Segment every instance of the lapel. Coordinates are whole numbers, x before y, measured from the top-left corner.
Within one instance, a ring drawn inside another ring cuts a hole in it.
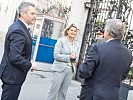
[[[64,40],[65,40],[65,44],[68,49],[70,52],[71,54],[71,50],[67,37],[65,37]]]
[[[65,39],[65,43],[67,47],[70,52],[70,53],[75,52],[77,52],[76,48],[77,50],[77,48],[75,39],[73,40],[72,51],[70,45],[68,41],[67,37],[63,38]]]
[[[21,21],[18,19],[17,22],[23,27],[24,30],[25,30],[25,33],[24,33],[25,35],[28,36],[29,39],[32,40],[31,36],[27,28],[22,21]],[[26,33],[26,34],[25,33]]]
[[[75,38],[73,41],[73,52],[77,52],[77,48]]]

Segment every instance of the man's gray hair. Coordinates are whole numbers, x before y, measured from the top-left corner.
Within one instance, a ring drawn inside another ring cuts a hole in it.
[[[32,3],[28,2],[22,2],[18,8],[18,13],[20,18],[21,14],[19,13],[24,12],[28,11],[29,6],[35,7],[36,6]]]
[[[108,30],[111,37],[116,38],[120,40],[121,40],[124,34],[124,25],[120,19],[108,19],[107,21],[106,19],[105,26],[105,30]]]

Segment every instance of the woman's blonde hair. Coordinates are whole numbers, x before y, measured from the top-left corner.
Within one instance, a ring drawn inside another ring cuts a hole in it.
[[[73,24],[71,24],[67,27],[66,28],[64,31],[64,36],[67,36],[68,35],[67,31],[72,27],[76,28],[77,31],[78,29],[76,25],[72,23]]]

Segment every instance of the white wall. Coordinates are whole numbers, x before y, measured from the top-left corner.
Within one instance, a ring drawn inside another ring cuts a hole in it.
[[[27,0],[0,0],[0,2],[2,5],[0,13],[0,42],[3,42],[4,40],[4,38],[8,29],[9,26],[14,22],[15,16],[16,11],[18,7],[22,1],[27,1],[35,3],[35,0],[29,0],[31,1]]]
[[[29,1],[29,0],[0,0],[0,4],[2,1],[3,8],[4,9],[0,11],[0,42],[4,40],[5,33],[7,32],[9,26],[13,23],[15,16],[15,15],[17,8],[22,1]],[[82,41],[82,38],[83,34],[86,21],[87,13],[88,13],[88,9],[85,9],[84,4],[86,0],[73,0],[72,2],[70,15],[69,17],[68,24],[73,23],[74,23],[78,26],[79,30],[78,40]],[[31,2],[35,3],[36,0],[30,0],[30,3]],[[8,7],[7,11],[5,11],[7,6],[8,6]]]
[[[84,5],[84,4],[86,0],[73,0],[72,2],[70,16],[69,17],[68,24],[75,23],[79,29],[79,32],[78,37],[77,37],[80,43],[82,42],[82,39],[83,35],[86,22],[87,15],[88,11],[89,10],[85,8]]]
[[[19,0],[2,0],[1,4],[2,2],[2,8],[0,12],[0,42],[3,42],[4,38],[9,26],[14,22],[15,15],[17,6],[18,6],[18,3],[19,5],[21,1]]]

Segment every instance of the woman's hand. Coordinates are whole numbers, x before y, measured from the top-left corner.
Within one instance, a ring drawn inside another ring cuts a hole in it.
[[[77,53],[75,52],[73,53],[72,53],[70,58],[72,59],[76,59],[77,57]]]

